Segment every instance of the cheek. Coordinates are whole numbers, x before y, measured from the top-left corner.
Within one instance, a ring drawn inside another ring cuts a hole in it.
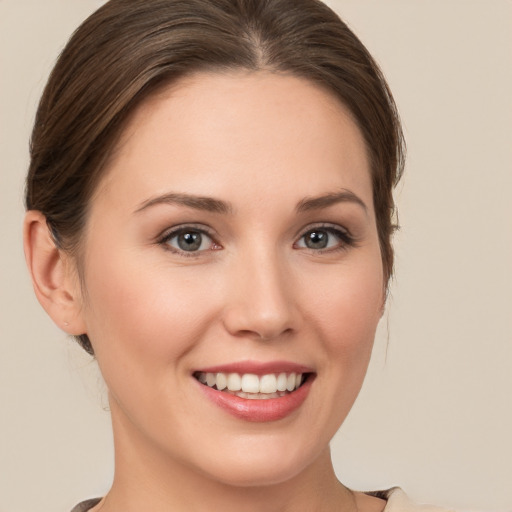
[[[354,264],[349,264],[338,273],[332,272],[324,278],[323,293],[319,293],[316,300],[317,320],[317,327],[323,335],[323,340],[329,357],[341,362],[345,366],[344,372],[349,373],[353,371],[364,374],[370,355],[377,325],[380,319],[384,302],[383,272],[379,257],[373,257],[358,261]]]
[[[215,316],[216,307],[209,295],[204,293],[204,288],[191,281],[181,269],[170,269],[162,265],[142,265],[128,257],[120,261],[101,259],[101,266],[89,266],[87,275],[88,303],[85,313],[88,332],[100,364],[105,370],[113,364],[136,367],[144,367],[143,360],[157,371],[187,352],[199,337],[202,326],[207,319]]]

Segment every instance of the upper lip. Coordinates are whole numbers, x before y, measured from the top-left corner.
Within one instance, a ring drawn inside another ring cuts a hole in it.
[[[235,362],[197,369],[194,373],[227,373],[250,374],[259,375],[285,373],[314,373],[314,370],[310,367],[297,363],[286,361],[271,361],[267,362],[247,361],[238,361],[240,362]]]

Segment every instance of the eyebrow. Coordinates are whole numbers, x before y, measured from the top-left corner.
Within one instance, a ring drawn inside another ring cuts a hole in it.
[[[321,196],[305,198],[299,202],[296,208],[297,212],[305,212],[313,210],[323,209],[339,203],[348,202],[358,205],[368,214],[368,209],[365,203],[355,194],[348,190],[344,189],[339,192],[326,194]]]
[[[166,204],[171,205],[179,205],[194,209],[221,214],[233,213],[233,209],[230,203],[217,199],[205,196],[199,196],[181,193],[169,193],[146,200],[142,204],[134,213],[138,213],[156,205]],[[336,204],[344,202],[349,202],[359,205],[367,213],[368,209],[364,202],[355,194],[349,190],[343,189],[342,191],[323,195],[315,197],[306,197],[299,202],[296,207],[296,211],[300,213],[327,208]]]
[[[135,212],[136,214],[153,206],[162,204],[175,205],[180,205],[199,210],[222,214],[231,213],[233,210],[230,204],[220,200],[209,197],[178,193],[168,193],[145,201]]]

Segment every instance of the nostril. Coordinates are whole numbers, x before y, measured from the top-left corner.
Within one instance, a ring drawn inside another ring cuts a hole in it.
[[[301,320],[295,310],[293,298],[281,283],[283,276],[263,272],[260,265],[255,265],[249,276],[244,274],[243,286],[239,286],[239,280],[233,284],[237,291],[230,296],[223,313],[223,323],[230,334],[239,337],[248,337],[256,340],[267,341],[275,340],[283,335],[287,336],[294,331],[296,321]]]
[[[255,332],[262,341],[270,341],[276,338],[289,335],[293,332],[293,329],[289,328],[285,328],[285,329],[281,331],[278,329],[276,329],[276,333],[266,332]],[[248,333],[252,331],[247,331]]]

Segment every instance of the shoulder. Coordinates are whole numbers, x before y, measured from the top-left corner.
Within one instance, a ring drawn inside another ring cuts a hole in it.
[[[101,501],[101,498],[97,498],[93,499],[90,499],[82,502],[75,506],[71,511],[72,512],[86,512],[96,505]]]
[[[400,487],[395,487],[388,490],[365,493],[388,501],[383,512],[454,512],[454,510],[430,505],[414,503]]]

